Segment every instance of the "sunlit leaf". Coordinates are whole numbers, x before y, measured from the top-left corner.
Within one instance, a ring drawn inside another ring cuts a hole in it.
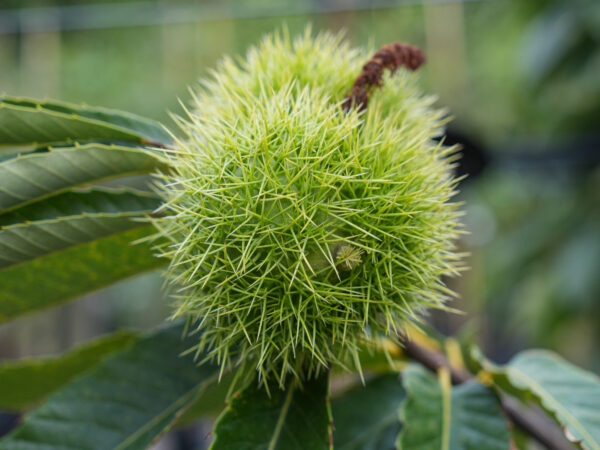
[[[18,207],[61,192],[78,185],[100,181],[119,176],[126,176],[150,172],[161,166],[158,160],[139,148],[110,145],[88,144],[80,146],[54,149],[46,152],[33,153],[13,158],[0,162],[0,178],[2,185],[0,192],[0,212]]]
[[[160,267],[165,261],[154,256],[150,243],[132,245],[133,242],[152,233],[153,227],[136,220],[153,211],[159,203],[153,196],[135,191],[119,190],[93,189],[75,192],[68,192],[18,209],[0,216],[0,322],[13,318],[21,314],[61,303],[133,275]]]
[[[40,101],[32,99],[9,97],[0,97],[0,154],[3,146],[11,148],[19,146],[31,147],[33,145],[92,141],[111,142],[124,141],[151,144],[168,144],[171,140],[168,132],[157,122],[120,111],[53,101]]]

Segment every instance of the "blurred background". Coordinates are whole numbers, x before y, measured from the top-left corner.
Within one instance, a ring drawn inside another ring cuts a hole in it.
[[[311,23],[314,30],[344,31],[352,44],[377,46],[394,41],[410,42],[423,48],[429,60],[421,73],[424,91],[439,94],[439,103],[453,114],[447,141],[464,145],[460,174],[470,174],[461,185],[460,199],[464,205],[467,234],[459,245],[469,253],[469,271],[449,284],[461,295],[452,305],[466,312],[462,315],[435,315],[430,319],[442,333],[474,334],[489,357],[501,363],[526,346],[550,348],[585,368],[600,372],[600,231],[600,3],[596,0],[307,0],[153,1],[65,0],[0,0],[0,93],[16,96],[43,97],[128,110],[173,125],[168,112],[182,113],[179,100],[188,101],[188,87],[209,70],[224,53],[242,54],[265,33],[285,25],[295,34]],[[160,274],[151,273],[132,279],[68,305],[0,326],[0,359],[57,354],[101,333],[123,327],[146,329],[160,323],[169,313],[168,299],[162,294]],[[204,448],[210,427],[198,427],[166,436],[156,448]],[[19,418],[6,414],[0,420],[0,434]]]

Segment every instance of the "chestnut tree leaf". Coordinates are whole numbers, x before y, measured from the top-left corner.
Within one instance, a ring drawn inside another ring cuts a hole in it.
[[[328,409],[328,375],[323,375],[318,378],[306,381],[301,388],[295,381],[284,390],[280,389],[277,383],[272,383],[268,386],[269,394],[265,387],[254,383],[235,395],[217,422],[214,431],[215,438],[211,446],[211,450],[317,450],[330,448],[330,423]]]
[[[84,192],[66,193],[60,198],[53,198],[23,212],[18,211],[7,216],[0,215],[0,270],[31,261],[43,256],[120,232],[139,227],[141,223],[131,220],[149,214],[162,203],[152,195],[141,192],[126,190],[93,189]]]
[[[93,183],[120,176],[127,176],[150,172],[161,166],[157,158],[140,148],[98,144],[88,144],[86,145],[53,149],[43,152],[14,157],[0,162],[0,178],[2,185],[0,192],[0,213],[62,192],[79,185]]]
[[[160,267],[165,261],[155,257],[149,242],[132,246],[132,242],[147,236],[153,232],[153,227],[137,220],[153,211],[161,202],[150,194],[127,190],[96,189],[69,192],[23,207],[0,216],[0,322],[13,318],[21,314],[60,303],[133,275]]]
[[[566,437],[583,448],[600,450],[600,377],[575,366],[553,352],[542,350],[528,350],[517,354],[509,363],[503,366],[497,366],[485,360],[481,361],[483,370],[492,376],[493,382],[499,387],[523,400],[531,400],[548,412],[565,431]]]
[[[395,444],[401,428],[399,417],[399,409],[405,394],[399,375],[394,373],[378,376],[368,381],[345,392],[340,397],[332,399],[332,409],[334,429],[333,435],[335,450],[382,450],[395,448]]]
[[[5,361],[0,364],[0,409],[18,412],[24,411],[40,401],[50,393],[70,381],[76,376],[98,364],[110,354],[122,350],[133,343],[137,337],[137,333],[124,330],[89,341],[66,353],[56,356],[36,358],[26,358],[13,361]]]
[[[197,337],[182,339],[184,324],[178,323],[150,334],[140,339],[127,349],[109,356],[105,361],[52,394],[45,403],[28,415],[18,428],[0,441],[0,449],[9,450],[43,448],[47,450],[55,450],[68,448],[137,450],[146,449],[162,434],[205,387],[217,380],[218,368],[209,364],[197,365],[192,355],[180,356],[183,352],[196,343]]]
[[[509,450],[509,436],[508,421],[501,411],[500,404],[493,390],[476,382],[471,381],[452,388],[449,373],[441,371],[438,378],[421,366],[412,365],[403,371],[403,379],[407,397],[400,410],[400,419],[402,423],[402,430],[397,440],[398,447],[404,450],[465,450],[469,449],[488,450]]]
[[[171,137],[160,123],[128,113],[109,109],[51,101],[41,101],[33,99],[2,96],[0,100],[0,156],[2,152],[2,147],[13,148],[23,146],[25,151],[40,145],[76,142],[118,142],[122,141],[153,145],[158,144],[166,145],[171,142]]]

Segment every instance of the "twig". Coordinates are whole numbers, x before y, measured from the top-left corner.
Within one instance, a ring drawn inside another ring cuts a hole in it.
[[[572,450],[573,446],[569,443],[560,430],[542,416],[531,410],[523,410],[515,400],[504,395],[500,400],[503,411],[513,424],[550,450]],[[430,370],[434,372],[443,367],[449,371],[453,384],[461,384],[474,379],[472,375],[465,371],[457,369],[451,366],[445,355],[424,348],[402,335],[400,341],[406,354]]]

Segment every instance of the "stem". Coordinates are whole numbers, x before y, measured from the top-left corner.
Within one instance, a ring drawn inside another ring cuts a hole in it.
[[[524,410],[513,398],[506,396],[500,396],[502,410],[514,425],[550,450],[570,450],[574,447],[569,443],[560,430],[544,417],[532,410]],[[443,353],[431,351],[420,346],[405,336],[400,336],[399,339],[406,354],[430,370],[436,372],[441,368],[448,370],[453,384],[462,384],[474,378],[470,373],[452,367]]]

